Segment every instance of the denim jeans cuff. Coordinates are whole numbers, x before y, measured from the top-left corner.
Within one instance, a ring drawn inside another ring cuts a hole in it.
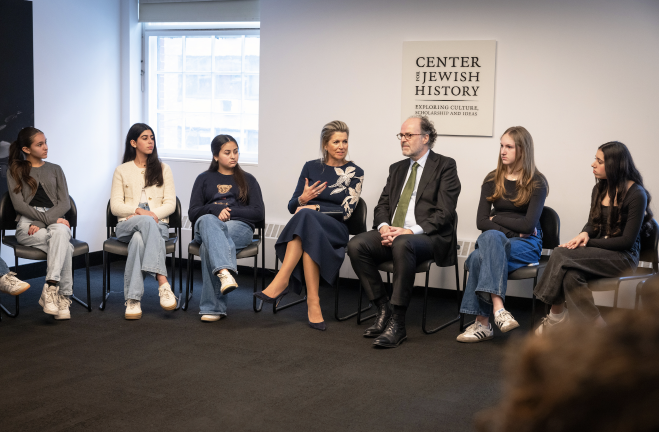
[[[141,297],[139,297],[135,295],[127,295],[126,297],[125,295],[125,300],[132,300],[141,301]]]
[[[233,273],[237,275],[238,273],[237,269],[233,267],[229,266],[223,266],[213,269],[213,274],[217,274],[220,271],[226,269]]]
[[[218,315],[226,317],[228,313],[224,312],[208,311],[200,311],[199,314],[202,315]]]
[[[460,313],[477,316],[489,317],[490,315],[489,313],[485,313],[482,311],[475,311],[463,309],[460,309]]]

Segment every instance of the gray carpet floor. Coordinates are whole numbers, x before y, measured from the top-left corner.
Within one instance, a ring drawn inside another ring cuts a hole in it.
[[[530,321],[530,302],[521,300],[508,306],[523,327],[505,335],[496,330],[494,340],[476,344],[457,344],[458,324],[432,335],[424,335],[421,330],[422,290],[417,289],[407,319],[408,341],[395,350],[376,349],[361,333],[372,321],[357,326],[355,318],[341,323],[333,319],[334,291],[331,287],[321,287],[321,302],[328,329],[325,333],[308,328],[304,304],[273,314],[271,306],[256,314],[252,309],[252,277],[248,268],[237,278],[241,288],[230,294],[228,318],[214,323],[201,323],[198,306],[201,283],[200,271],[195,272],[195,294],[188,311],[166,312],[159,307],[156,281],[147,280],[141,321],[124,320],[123,262],[113,263],[113,292],[105,311],[100,311],[102,267],[92,267],[92,313],[73,303],[71,320],[58,322],[44,313],[37,303],[44,278],[28,280],[33,286],[21,296],[20,315],[14,319],[4,316],[0,325],[0,382],[3,390],[0,402],[0,431],[220,431],[335,431],[344,430],[367,431],[472,431],[474,413],[495,403],[501,387],[500,362],[510,340],[525,335]],[[440,290],[431,297],[430,317],[436,323],[456,315],[455,296]],[[342,312],[356,308],[357,285],[352,281],[343,281]],[[76,291],[81,297],[84,287],[84,270],[75,271]],[[13,307],[13,299],[3,293],[1,303]]]

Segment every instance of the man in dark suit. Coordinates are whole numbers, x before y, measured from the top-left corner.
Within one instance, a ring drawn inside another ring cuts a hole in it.
[[[408,158],[390,166],[388,179],[374,212],[374,230],[356,236],[348,243],[348,253],[353,267],[368,295],[378,308],[375,323],[365,331],[364,337],[376,337],[374,345],[385,347],[396,347],[406,339],[405,314],[411,297],[417,263],[432,259],[440,266],[451,266],[455,258],[456,239],[454,233],[457,200],[461,189],[455,161],[432,151],[437,134],[431,121],[427,117],[413,116],[404,122],[398,137],[401,141],[402,154]],[[385,261],[393,261],[393,293],[390,301],[393,308],[393,314],[377,266]]]

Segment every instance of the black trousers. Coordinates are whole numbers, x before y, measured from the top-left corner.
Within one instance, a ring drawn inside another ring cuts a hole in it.
[[[547,304],[553,305],[566,303],[571,317],[583,321],[593,321],[599,317],[600,313],[594,302],[592,293],[588,286],[588,282],[593,279],[605,277],[617,277],[625,275],[631,275],[635,270],[638,264],[625,253],[592,247],[579,247],[575,249],[569,249],[562,247],[558,247],[553,250],[548,263],[534,291],[538,299]]]
[[[416,264],[433,258],[433,246],[429,237],[425,235],[400,235],[394,241],[391,247],[383,246],[381,242],[381,237],[378,231],[374,230],[354,236],[348,244],[347,248],[352,266],[371,301],[386,295],[381,276],[377,268],[379,264],[388,261],[393,261],[394,272],[393,277],[393,291],[391,299],[391,305],[407,307],[410,301],[416,273]]]

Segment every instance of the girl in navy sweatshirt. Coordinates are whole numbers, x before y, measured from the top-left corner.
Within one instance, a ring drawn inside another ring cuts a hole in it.
[[[194,240],[200,244],[203,285],[200,306],[201,321],[209,322],[219,320],[222,316],[226,316],[227,294],[238,286],[232,274],[237,272],[236,253],[251,244],[256,223],[264,220],[264,207],[260,187],[254,176],[243,171],[238,163],[239,149],[235,139],[229,135],[217,135],[211,143],[213,159],[208,170],[197,177],[192,190],[188,215],[194,227]]]

